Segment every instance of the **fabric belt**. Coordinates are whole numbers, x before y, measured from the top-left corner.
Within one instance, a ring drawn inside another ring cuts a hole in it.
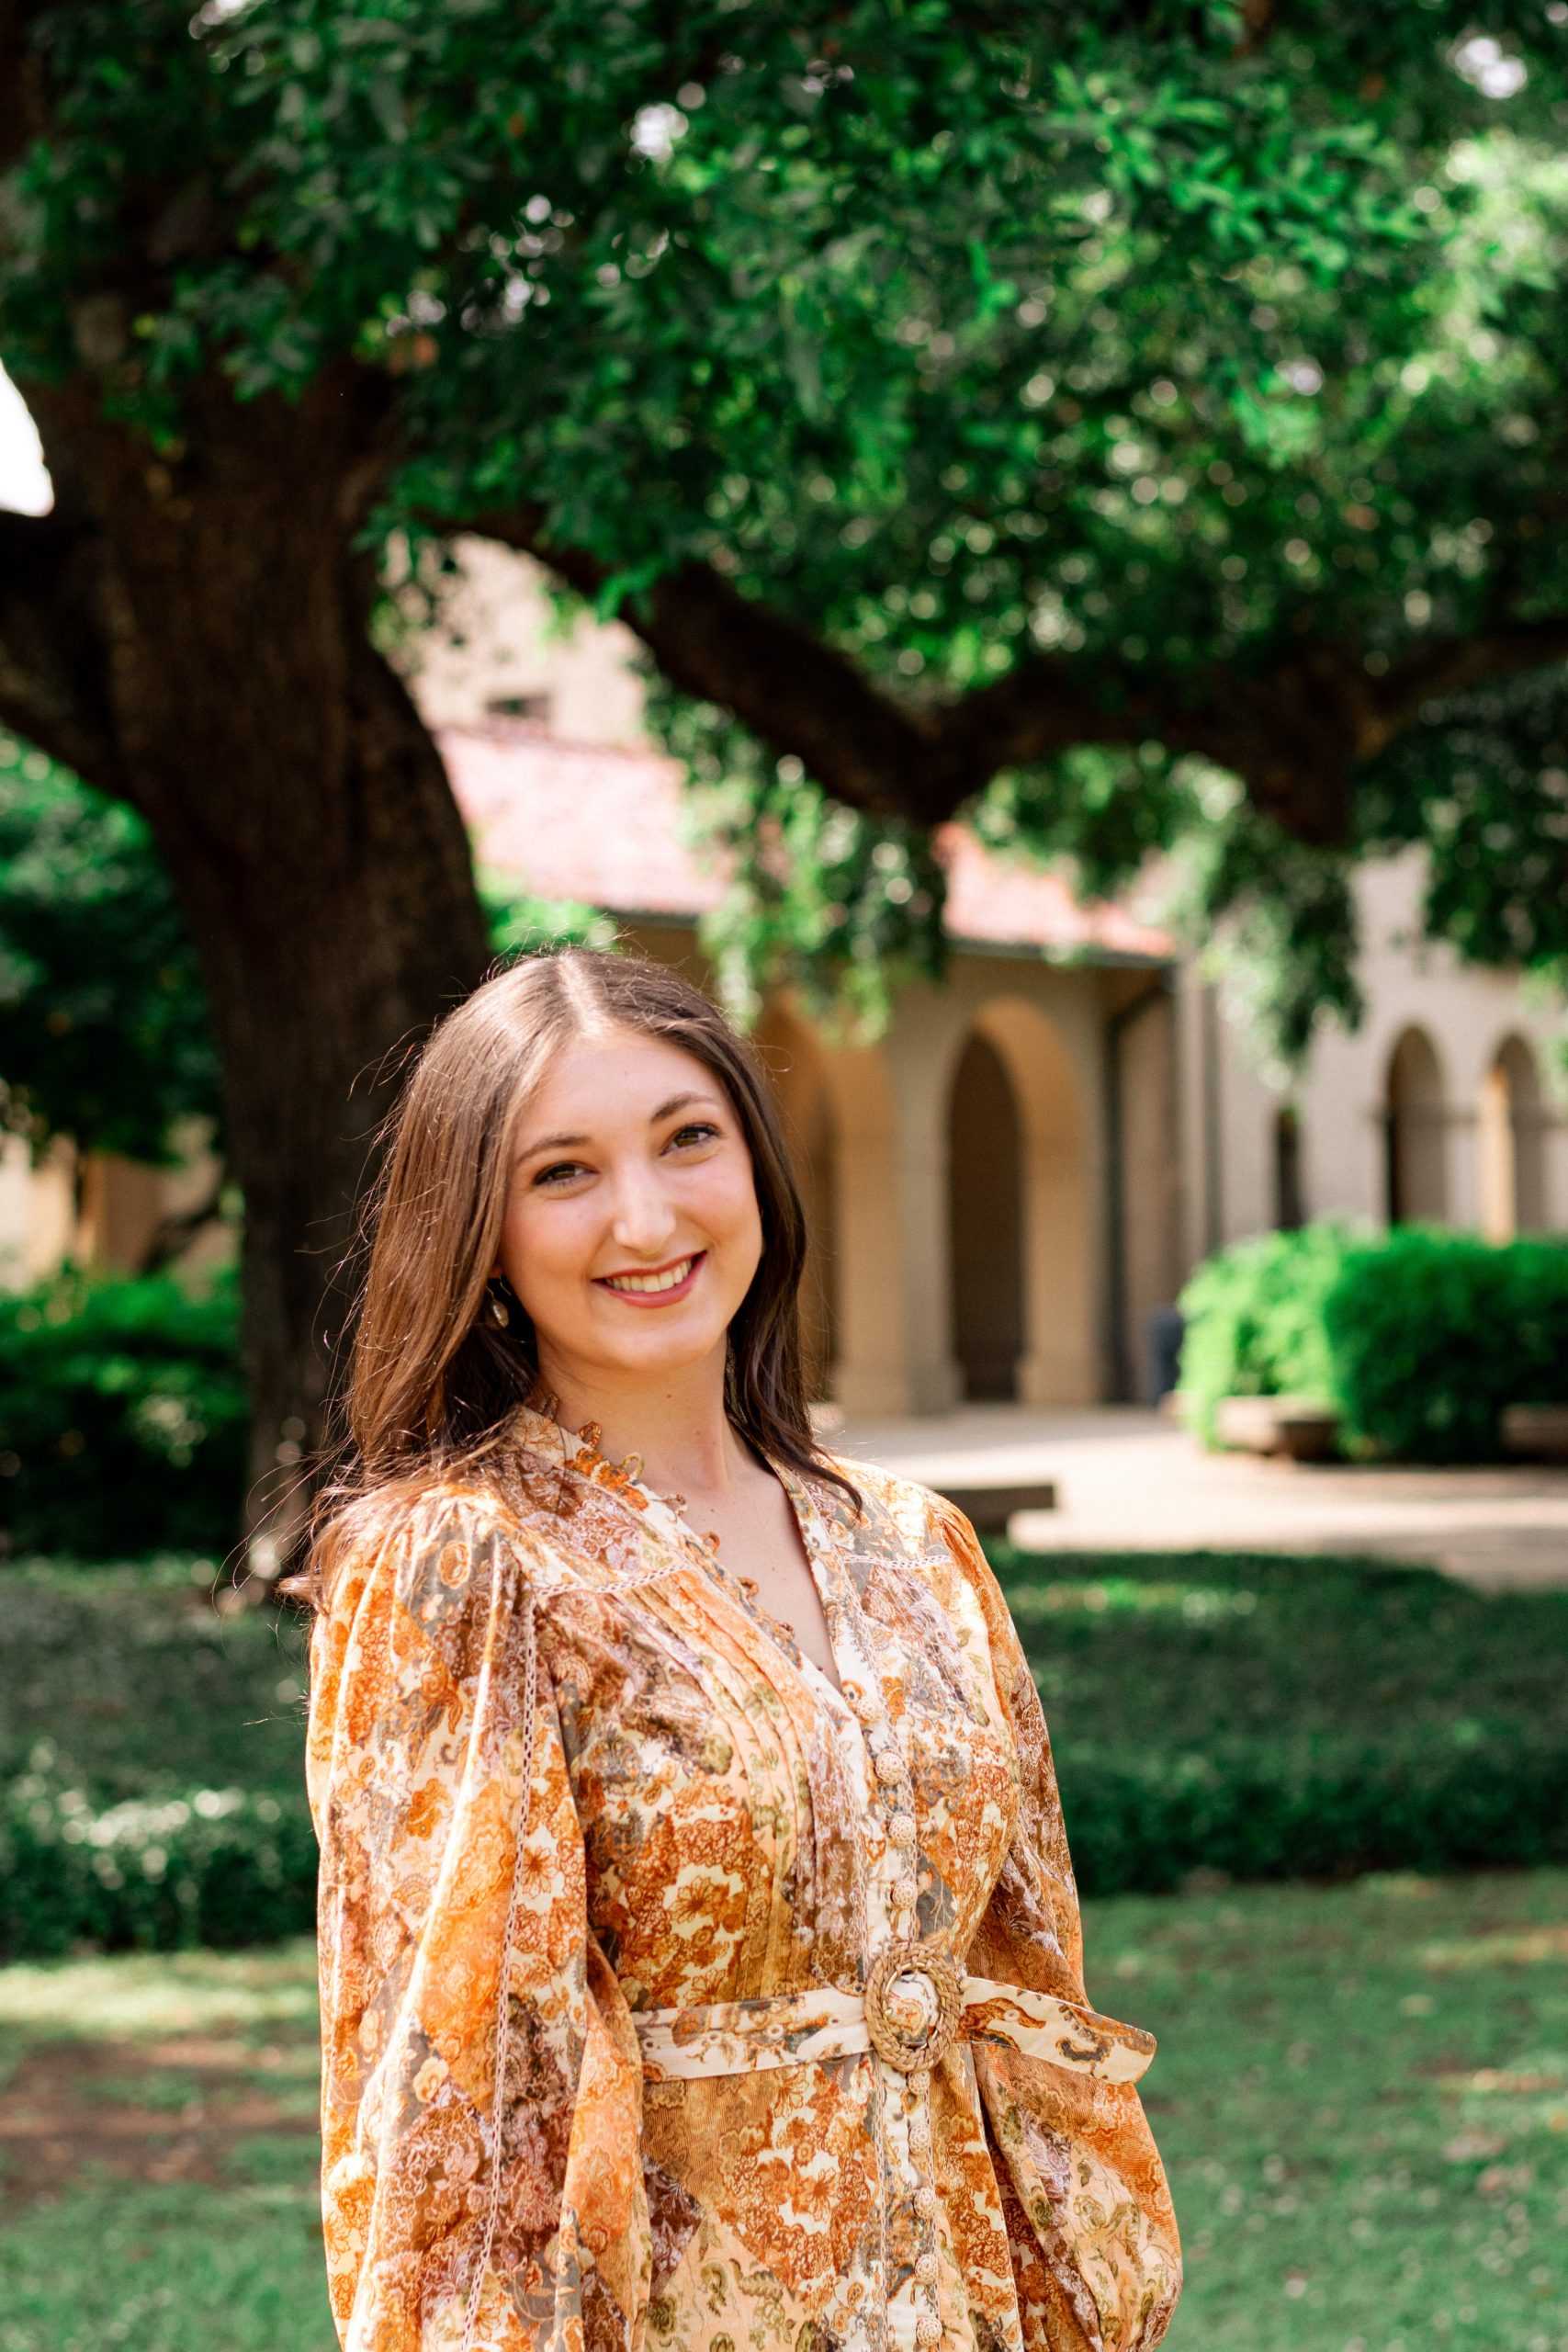
[[[864,1991],[811,1985],[792,1993],[689,2007],[649,2008],[632,2012],[649,2081],[704,2076],[808,2063],[874,2051],[903,2073],[934,2065],[956,2038],[983,2039],[1107,2082],[1131,2083],[1141,2077],[1156,2052],[1156,2039],[1146,2031],[1047,1993],[958,1971],[947,1954],[916,1943],[886,1946],[871,1966]]]

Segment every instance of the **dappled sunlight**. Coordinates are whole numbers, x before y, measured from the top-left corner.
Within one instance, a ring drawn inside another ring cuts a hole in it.
[[[1430,1970],[1461,1971],[1505,1965],[1525,1966],[1568,1962],[1568,1920],[1559,1925],[1536,1926],[1483,1934],[1464,1939],[1435,1941],[1421,1947],[1416,1956],[1423,1966]]]
[[[227,2027],[243,2033],[275,2024],[310,2023],[316,2015],[315,1947],[311,1939],[299,1939],[270,1951],[154,1952],[12,1965],[0,1971],[0,2026],[51,2035],[135,2039],[209,2034]]]
[[[1142,1582],[1121,1577],[1090,1580],[1066,1580],[1010,1586],[1007,1598],[1015,1619],[1039,1621],[1077,1612],[1095,1616],[1118,1613],[1178,1616],[1185,1622],[1198,1623],[1249,1615],[1258,1605],[1259,1594],[1247,1589],[1233,1589],[1184,1582]]]
[[[1553,2119],[1552,2129],[1568,2128],[1568,2051],[1554,2063],[1533,2066],[1521,2065],[1508,2068],[1484,2067],[1466,2072],[1444,2073],[1434,2077],[1438,2088],[1466,2095],[1516,2098],[1536,2098],[1546,2093],[1556,2102],[1547,2112]]]

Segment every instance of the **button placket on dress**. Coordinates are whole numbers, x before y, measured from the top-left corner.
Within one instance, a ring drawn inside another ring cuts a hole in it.
[[[886,1855],[880,1883],[862,1864],[863,1972],[869,1983],[897,1967],[887,1956],[894,1948],[913,1948],[919,1890],[918,1829],[909,1762],[883,1702],[881,1678],[860,1640],[859,1629],[842,1597],[840,1580],[846,1573],[831,1554],[831,1540],[813,1496],[793,1471],[774,1463],[795,1507],[850,1709],[862,1735],[868,1792],[884,1808]],[[899,2266],[908,2275],[895,2287],[890,2272],[884,2283],[889,2341],[901,2347],[919,2346],[929,2352],[943,2336],[937,2282],[940,2267],[935,2223],[939,2201],[931,2180],[931,2064],[895,2064],[874,2041],[870,2056],[881,2077],[876,2103],[884,2140],[883,2177],[914,2216],[912,2251],[899,2250]],[[877,1938],[871,1917],[875,1894],[885,1897],[886,1935]],[[919,1950],[908,1949],[900,1974],[919,1968]],[[845,1678],[841,1649],[850,1650],[856,1672]]]
[[[837,1737],[858,1728],[863,1770],[855,1775],[885,1815],[886,1857],[879,1871],[869,1871],[858,1847],[853,1860],[861,1897],[862,1971],[868,1980],[895,1946],[905,1955],[901,1968],[886,1960],[880,1973],[906,1979],[905,1996],[918,1991],[923,1959],[916,1936],[919,1887],[918,1826],[909,1764],[884,1703],[882,1679],[863,1645],[842,1589],[846,1572],[833,1555],[832,1539],[812,1494],[791,1466],[769,1458],[789,1498],[823,1612],[841,1690],[801,1651],[807,1676],[819,1685]],[[931,2066],[914,2047],[896,2064],[874,2041],[868,2057],[878,2076],[873,2105],[879,2137],[886,2331],[883,2342],[901,2352],[931,2352],[944,2336],[938,2285],[940,2268],[930,2106]],[[566,1462],[586,1460],[590,1474],[612,1471],[637,1486],[651,1518],[662,1518],[677,1545],[693,1544],[729,1582],[747,1584],[719,1561],[716,1537],[700,1535],[685,1518],[685,1497],[662,1494],[642,1482],[640,1454],[612,1466],[597,1450],[601,1426],[590,1420],[577,1434],[575,1458],[566,1454],[570,1433],[554,1418],[552,1396],[543,1410]],[[896,2190],[902,2209],[915,2217],[909,2239],[889,2262],[888,2190]]]

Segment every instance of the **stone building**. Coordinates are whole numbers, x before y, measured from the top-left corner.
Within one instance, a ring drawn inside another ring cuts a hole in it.
[[[1323,1031],[1289,1103],[1270,1093],[1193,964],[1143,904],[1078,905],[1057,877],[996,859],[959,826],[936,838],[949,880],[950,978],[904,989],[887,1035],[873,1047],[836,1046],[786,990],[766,1004],[757,1037],[777,1088],[818,1246],[807,1296],[815,1389],[854,1418],[930,1414],[968,1398],[1066,1406],[1151,1394],[1150,1321],[1198,1261],[1224,1240],[1325,1214],[1443,1220],[1495,1237],[1568,1225],[1568,1125],[1547,1083],[1557,1022],[1505,974],[1471,971],[1417,938],[1418,862],[1370,867],[1360,877],[1367,1020],[1357,1035]],[[490,547],[473,546],[444,629],[418,640],[412,683],[443,751],[482,865],[532,894],[603,906],[627,939],[706,980],[695,925],[724,893],[724,872],[686,843],[679,770],[646,745],[626,633],[613,626],[552,640],[528,567]],[[103,1159],[74,1169],[67,1148],[34,1175],[15,1148],[0,1161],[0,1280],[30,1280],[69,1250],[102,1264],[134,1265],[159,1217],[189,1203],[210,1179],[199,1160],[168,1176]],[[227,1245],[213,1232],[193,1254]]]

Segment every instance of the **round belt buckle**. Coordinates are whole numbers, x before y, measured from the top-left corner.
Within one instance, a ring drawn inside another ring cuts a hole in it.
[[[963,2007],[961,1973],[952,1958],[940,1949],[912,1939],[890,1943],[876,1955],[868,1973],[863,1997],[869,2037],[877,2054],[902,2074],[936,2064],[957,2034]]]

